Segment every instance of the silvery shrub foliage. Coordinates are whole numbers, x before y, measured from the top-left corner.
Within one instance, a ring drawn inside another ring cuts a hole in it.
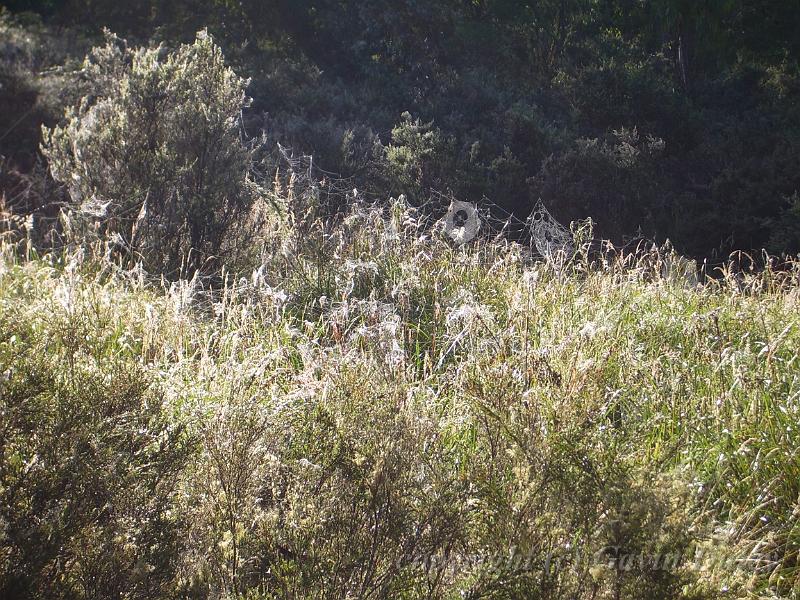
[[[69,190],[71,226],[81,225],[81,237],[93,230],[153,271],[178,275],[219,264],[235,245],[230,233],[238,231],[260,190],[250,176],[256,145],[243,140],[240,115],[250,102],[245,93],[248,82],[225,65],[222,51],[207,32],[201,31],[194,42],[170,51],[163,46],[131,49],[125,41],[108,32],[105,46],[94,48],[85,59],[82,72],[87,92],[78,104],[67,109],[63,124],[44,131],[43,150],[54,178]]]

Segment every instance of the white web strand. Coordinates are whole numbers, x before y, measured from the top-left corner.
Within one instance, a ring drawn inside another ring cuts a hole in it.
[[[457,244],[465,244],[479,237],[489,236],[502,237],[515,229],[525,237],[530,236],[530,245],[532,253],[560,268],[575,254],[575,243],[571,232],[554,218],[540,200],[527,220],[523,221],[484,196],[478,205],[456,199],[452,194],[431,190],[430,198],[416,207],[422,212],[442,221],[445,234]],[[352,178],[346,179],[318,167],[311,155],[302,154],[298,155],[291,149],[278,144],[278,151],[287,173],[291,175],[297,190],[308,200],[325,201],[331,206],[365,202],[369,196],[374,201],[380,201],[375,195],[355,189]]]
[[[457,200],[452,200],[447,214],[445,218],[445,232],[452,240],[458,244],[464,244],[469,242],[476,237],[481,227],[481,220],[476,206],[470,203]]]
[[[295,188],[306,200],[314,203],[321,202],[329,206],[341,205],[346,202],[354,200],[362,201],[366,199],[364,193],[354,187],[352,178],[347,179],[341,177],[337,174],[322,169],[316,165],[313,156],[305,154],[295,155],[293,150],[278,143],[277,148],[286,172]]]
[[[567,260],[574,255],[574,242],[570,231],[555,220],[540,200],[536,205],[530,219],[529,227],[532,239],[538,253],[549,262],[555,266],[563,266]]]

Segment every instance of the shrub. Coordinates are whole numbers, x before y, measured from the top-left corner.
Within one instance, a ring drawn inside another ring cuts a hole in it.
[[[653,235],[664,221],[665,210],[659,199],[658,185],[661,181],[658,161],[664,147],[663,140],[649,136],[640,136],[635,128],[631,130],[624,127],[614,131],[608,140],[594,138],[578,140],[573,148],[561,154],[552,156],[543,162],[540,172],[532,181],[533,197],[541,197],[547,205],[555,207],[557,218],[566,223],[592,214],[601,237],[620,241],[630,231],[625,224],[638,223],[641,231],[647,235]]]
[[[418,202],[426,199],[431,189],[437,186],[441,187],[443,180],[442,175],[447,172],[447,162],[452,153],[452,143],[438,128],[434,127],[433,122],[421,123],[419,119],[413,120],[410,113],[405,111],[402,115],[402,122],[392,129],[392,142],[386,149],[386,158],[389,170],[398,193],[405,193]]]
[[[798,495],[798,323],[796,274],[732,272],[703,286],[687,285],[643,260],[556,271],[545,263],[532,264],[525,248],[498,238],[455,247],[429,227],[430,220],[398,199],[389,211],[355,204],[350,214],[269,239],[277,245],[251,277],[229,280],[222,293],[205,293],[198,278],[153,289],[139,269],[109,271],[98,260],[54,270],[54,256],[19,265],[18,255],[0,244],[0,594],[13,597],[351,598],[716,598],[725,586],[733,596],[787,596],[798,587],[796,503]]]
[[[4,304],[0,324],[0,564],[0,598],[120,598],[137,599],[166,597],[174,586],[177,563],[184,544],[183,523],[174,510],[176,482],[193,447],[182,426],[169,420],[163,408],[163,395],[135,360],[118,321],[109,314],[109,304],[79,291],[74,284],[58,286],[57,299],[44,314],[32,307],[41,306],[42,287],[17,286],[4,278],[4,290],[24,301]]]
[[[199,33],[195,42],[170,53],[164,47],[130,49],[124,41],[108,33],[106,46],[94,48],[83,63],[93,92],[67,111],[65,124],[44,131],[43,150],[55,179],[68,187],[76,214],[102,234],[112,237],[118,245],[141,256],[147,268],[173,274],[214,265],[236,248],[230,233],[252,205],[259,189],[249,177],[255,147],[241,141],[239,124],[242,109],[249,104],[245,92],[247,82],[225,65],[222,52],[205,31]]]
[[[62,39],[50,39],[50,33],[37,18],[25,19],[13,16],[4,9],[0,7],[0,153],[16,167],[28,172],[36,162],[42,123],[54,123],[63,111],[62,95],[66,92],[67,84],[61,74],[48,68],[53,64],[64,62],[69,56],[63,40],[73,37],[66,34]]]
[[[770,246],[777,250],[783,250],[792,253],[800,252],[800,195],[796,191],[792,196],[784,198],[788,206],[782,212],[779,218],[774,220],[772,224],[773,230],[770,240]]]

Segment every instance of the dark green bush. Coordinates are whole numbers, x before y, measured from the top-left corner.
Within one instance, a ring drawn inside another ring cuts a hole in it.
[[[409,112],[404,112],[400,123],[392,129],[392,141],[386,149],[386,159],[392,179],[395,184],[397,193],[406,193],[418,202],[425,200],[433,187],[441,187],[444,180],[448,162],[452,162],[453,153],[452,144],[432,122],[423,123],[418,119],[413,119]]]
[[[578,140],[573,149],[544,161],[541,171],[532,182],[534,192],[556,211],[557,218],[565,222],[574,221],[589,213],[596,222],[598,234],[603,238],[620,239],[627,233],[631,233],[626,223],[638,223],[644,233],[651,236],[661,230],[665,213],[659,202],[659,157],[664,147],[663,140],[639,134],[636,129],[630,130],[623,128],[613,132],[610,140],[590,139]]]

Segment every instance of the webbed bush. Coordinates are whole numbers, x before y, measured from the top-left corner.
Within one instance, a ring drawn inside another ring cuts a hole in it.
[[[6,277],[1,278],[0,345],[0,552],[0,598],[118,598],[139,599],[168,597],[176,584],[178,562],[185,548],[185,522],[176,510],[176,485],[195,445],[184,427],[168,418],[163,392],[137,362],[116,315],[111,317],[108,303],[86,294],[80,284],[59,286],[47,313],[35,314],[44,293],[41,286],[17,286]]]
[[[249,177],[254,147],[242,141],[240,127],[241,112],[249,103],[244,91],[248,82],[226,67],[222,51],[205,31],[199,33],[195,42],[168,53],[165,47],[130,49],[124,41],[108,33],[106,46],[93,49],[84,62],[84,72],[92,92],[67,111],[65,124],[44,131],[43,150],[54,178],[68,187],[75,219],[81,224],[80,235],[93,230],[114,240],[115,244],[134,254],[148,269],[172,275],[217,265],[232,254],[237,244],[231,234],[253,204],[259,189]]]

